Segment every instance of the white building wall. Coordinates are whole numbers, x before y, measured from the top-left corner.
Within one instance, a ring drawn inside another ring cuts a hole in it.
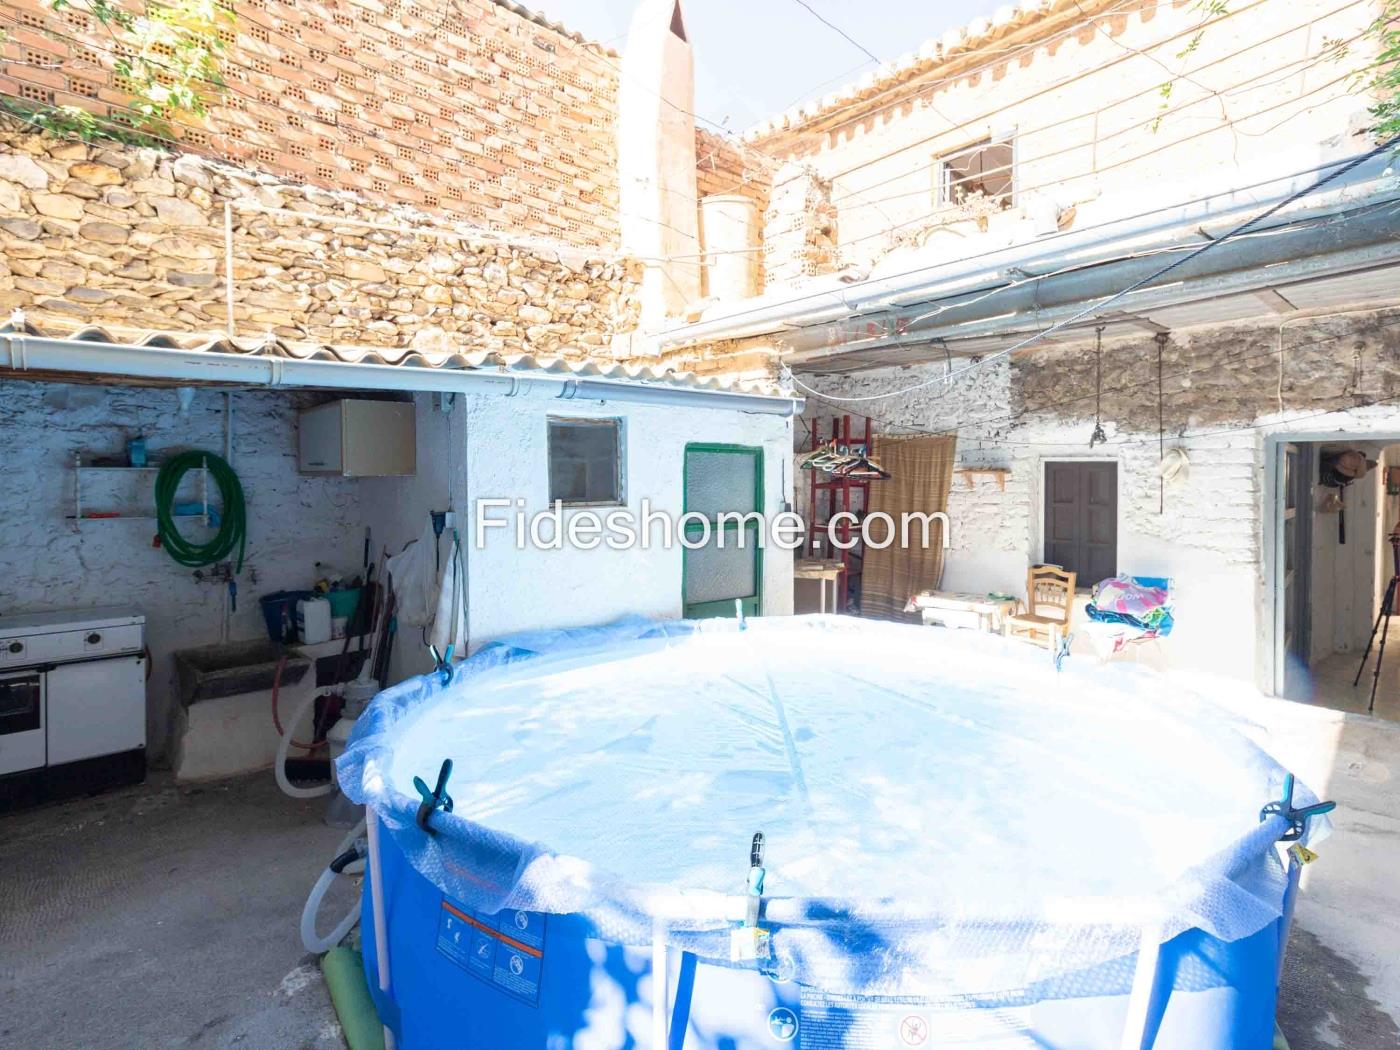
[[[643,497],[655,510],[679,517],[683,510],[683,447],[694,442],[758,446],[764,450],[766,504],[770,513],[791,497],[792,421],[781,417],[710,409],[459,394],[449,411],[443,412],[435,395],[418,395],[418,475],[365,481],[365,512],[379,550],[387,543],[393,553],[420,536],[429,511],[453,509],[468,562],[468,624],[472,649],[500,636],[526,629],[599,624],[631,613],[671,619],[682,615],[681,548],[640,550],[516,549],[512,530],[488,530],[485,549],[475,547],[475,500],[523,497],[527,514],[548,509],[547,421],[549,416],[623,419],[626,506],[639,516]],[[791,554],[770,547],[763,556],[763,614],[784,615],[792,612]],[[406,629],[398,637],[391,671],[395,680],[430,669],[431,663],[415,631]],[[494,508],[493,519],[514,511]]]
[[[467,507],[482,498],[524,497],[526,514],[548,507],[547,418],[551,416],[623,419],[626,505],[640,518],[642,498],[648,498],[653,510],[679,517],[683,511],[683,462],[686,443],[718,443],[761,447],[764,451],[766,511],[773,513],[791,496],[792,423],[783,417],[698,408],[473,396],[465,399],[467,446]],[[628,613],[671,618],[682,615],[682,548],[641,550],[516,549],[510,530],[489,530],[482,551],[475,548],[475,520],[467,520],[462,536],[469,548],[470,629],[473,646],[525,628],[576,626],[610,621]],[[763,615],[784,615],[792,612],[791,554],[769,546],[763,557]]]
[[[191,572],[152,544],[155,520],[94,520],[75,525],[73,454],[122,455],[129,437],[144,435],[153,459],[183,448],[202,448],[224,455],[226,398],[221,391],[197,390],[187,414],[180,414],[175,390],[4,381],[0,386],[0,439],[12,487],[0,504],[0,608],[4,613],[130,605],[144,612],[153,664],[148,690],[148,747],[153,758],[164,754],[177,698],[171,654],[181,648],[266,637],[257,596],[273,591],[310,586],[317,560],[347,572],[358,571],[363,536],[358,485],[352,480],[299,475],[296,462],[296,412],[306,395],[241,391],[230,394],[233,411],[233,466],[244,488],[248,511],[246,560],[233,612],[224,585],[195,582]],[[142,513],[153,514],[150,473],[84,480],[91,509],[141,506]]]
[[[798,156],[831,182],[841,262],[865,266],[901,244],[926,244],[925,262],[933,255],[962,258],[1033,238],[1056,226],[1077,229],[1306,169],[1368,148],[1358,133],[1371,102],[1354,77],[1370,63],[1375,46],[1363,33],[1379,12],[1373,0],[1340,5],[1327,0],[1260,0],[1231,6],[1217,21],[1192,2],[1064,5],[1034,43],[988,42],[922,77],[862,103],[841,108],[814,130],[779,133],[757,140],[758,147],[777,157]],[[962,209],[936,200],[937,160],[986,140],[1015,142],[1015,208],[992,215],[985,230]]]
[[[959,426],[956,466],[1009,467],[1004,492],[991,477],[954,477],[949,495],[950,543],[941,586],[949,590],[1024,594],[1027,568],[1043,557],[1043,477],[1047,460],[1106,459],[1119,463],[1118,571],[1176,579],[1178,624],[1171,641],[1174,658],[1192,667],[1247,678],[1253,677],[1258,591],[1260,450],[1253,434],[1220,435],[1191,443],[1191,475],[1185,483],[1167,490],[1159,512],[1158,435],[1109,432],[1109,446],[1087,447],[1093,421],[1011,418],[1010,369],[1004,360],[958,382],[946,398],[941,382],[893,399],[850,404],[852,411],[868,411],[889,422],[936,432]],[[943,365],[873,371],[850,376],[803,380],[838,397],[857,397],[904,388],[945,374]],[[808,413],[834,411],[814,398],[808,402]],[[877,430],[900,432],[896,427],[877,425]]]

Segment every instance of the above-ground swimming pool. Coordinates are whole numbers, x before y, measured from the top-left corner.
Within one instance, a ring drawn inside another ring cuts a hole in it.
[[[646,1048],[653,1050],[879,1050],[886,1047],[1245,1048],[1270,1046],[1278,969],[1296,875],[1277,847],[1288,821],[1260,810],[1284,793],[1285,772],[1202,701],[1175,693],[1138,667],[1053,667],[1043,651],[982,635],[824,617],[624,624],[522,635],[489,646],[458,668],[450,685],[428,675],[382,693],[360,721],[337,771],[348,795],[371,806],[371,865],[362,908],[366,972],[382,1020],[401,1049]],[[448,758],[450,809],[423,805]],[[755,833],[763,833],[761,871],[750,862]]]

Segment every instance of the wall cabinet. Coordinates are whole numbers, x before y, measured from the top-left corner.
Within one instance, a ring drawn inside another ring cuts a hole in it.
[[[416,432],[415,405],[410,402],[343,399],[302,411],[299,416],[298,450],[300,473],[329,474],[351,477],[406,476],[416,472]]]

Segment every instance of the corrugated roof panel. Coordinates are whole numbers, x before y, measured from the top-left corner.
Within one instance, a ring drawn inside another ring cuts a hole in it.
[[[590,360],[570,361],[563,358],[538,358],[531,355],[503,355],[488,351],[432,353],[403,348],[291,343],[271,336],[257,339],[234,338],[216,334],[177,332],[150,332],[131,335],[117,334],[96,326],[88,326],[64,333],[43,330],[20,317],[0,326],[0,334],[17,334],[81,342],[301,360],[334,362],[349,365],[379,365],[521,374],[541,373],[686,388],[779,397],[776,383],[732,381],[675,370],[664,366]]]

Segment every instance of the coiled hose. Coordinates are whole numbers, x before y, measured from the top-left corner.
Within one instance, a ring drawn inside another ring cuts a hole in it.
[[[155,482],[155,499],[158,534],[162,548],[179,564],[190,567],[200,567],[221,561],[237,550],[237,565],[234,571],[241,572],[246,540],[246,508],[242,486],[234,470],[223,458],[210,452],[191,450],[174,455],[161,466]],[[218,488],[222,506],[217,531],[207,543],[195,543],[188,540],[177,529],[174,512],[176,494],[185,473],[205,466]]]

